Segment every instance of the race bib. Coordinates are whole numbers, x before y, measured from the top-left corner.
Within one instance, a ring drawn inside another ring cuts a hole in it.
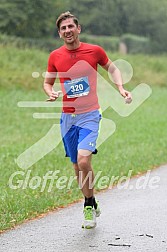
[[[84,96],[88,95],[90,90],[90,86],[89,84],[88,77],[83,77],[75,79],[72,80],[68,80],[64,82],[64,86],[66,91],[67,97],[68,98],[72,98]]]

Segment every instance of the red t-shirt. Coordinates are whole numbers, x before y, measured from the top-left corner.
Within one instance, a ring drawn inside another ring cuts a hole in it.
[[[53,72],[57,74],[60,80],[62,90],[63,94],[63,112],[68,113],[74,113],[78,114],[88,112],[99,109],[99,106],[97,94],[97,68],[98,64],[104,66],[108,62],[108,58],[104,50],[99,46],[85,43],[81,43],[79,48],[73,50],[69,50],[64,46],[61,47],[51,52],[48,62],[48,73]]]

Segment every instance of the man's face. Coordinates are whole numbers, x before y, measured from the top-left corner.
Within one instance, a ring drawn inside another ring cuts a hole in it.
[[[72,18],[68,18],[68,19],[62,21],[60,25],[59,34],[59,36],[63,39],[66,44],[71,44],[75,42],[78,37],[79,32],[80,34],[81,28],[80,26],[77,27]]]

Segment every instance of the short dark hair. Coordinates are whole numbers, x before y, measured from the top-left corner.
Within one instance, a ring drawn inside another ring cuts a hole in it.
[[[72,14],[68,11],[66,12],[65,12],[61,14],[59,14],[61,15],[57,18],[56,23],[58,30],[60,29],[60,25],[62,21],[68,19],[68,18],[72,18],[77,27],[78,27],[78,21],[77,17]]]

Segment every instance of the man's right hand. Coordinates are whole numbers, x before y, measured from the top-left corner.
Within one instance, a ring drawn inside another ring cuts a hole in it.
[[[51,94],[50,94],[48,99],[45,101],[51,101],[52,102],[56,100],[60,95],[62,92],[63,91],[56,91],[55,93],[54,89]]]

